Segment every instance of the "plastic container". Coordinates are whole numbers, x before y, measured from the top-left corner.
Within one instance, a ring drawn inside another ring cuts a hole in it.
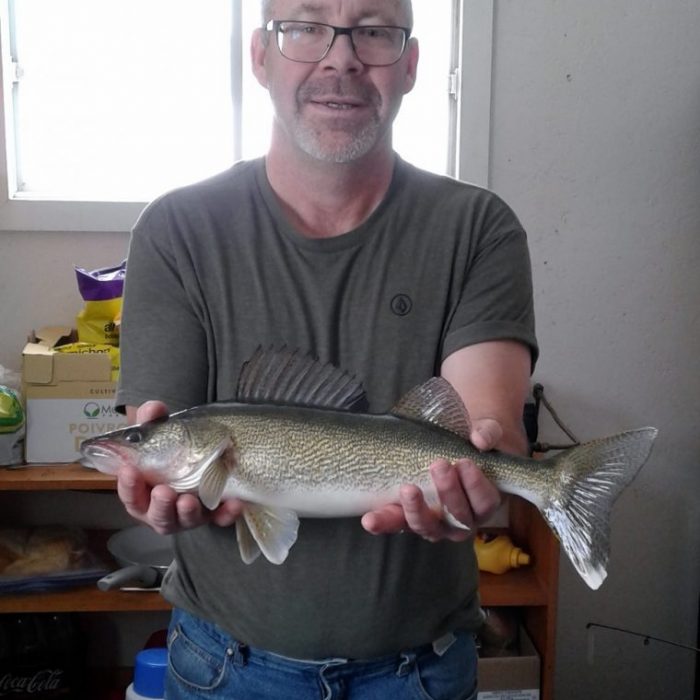
[[[530,556],[520,548],[515,546],[507,535],[492,536],[488,534],[480,533],[475,537],[474,544],[479,570],[501,575],[509,570],[530,564]]]
[[[160,700],[164,698],[164,682],[168,656],[166,648],[156,647],[142,650],[136,656],[133,681],[126,689],[125,700]]]
[[[25,414],[19,396],[10,386],[0,385],[0,465],[11,465],[20,464],[23,460],[25,428]]]

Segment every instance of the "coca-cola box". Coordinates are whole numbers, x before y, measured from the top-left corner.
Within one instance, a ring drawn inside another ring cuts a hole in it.
[[[82,700],[85,659],[84,645],[77,620],[72,614],[8,614],[0,616],[0,698],[11,698],[15,700]]]

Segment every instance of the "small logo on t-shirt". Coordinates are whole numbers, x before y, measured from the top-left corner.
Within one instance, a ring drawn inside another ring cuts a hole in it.
[[[406,316],[412,309],[413,303],[410,297],[405,294],[397,294],[391,301],[391,311],[398,316]]]

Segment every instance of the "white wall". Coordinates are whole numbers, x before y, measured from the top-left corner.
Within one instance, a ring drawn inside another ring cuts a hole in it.
[[[700,127],[700,4],[695,0],[587,0],[500,0],[497,4],[495,50],[491,186],[513,206],[529,232],[533,262],[541,358],[536,373],[559,412],[583,440],[647,424],[661,429],[652,458],[615,507],[609,578],[598,592],[589,592],[563,557],[561,571],[556,697],[563,700],[610,699],[692,698],[693,653],[610,632],[597,633],[592,666],[587,663],[586,625],[590,620],[694,645],[700,575],[700,441],[698,431],[700,388]],[[545,438],[565,438],[550,423],[545,428]]]
[[[694,657],[689,652],[612,633],[597,634],[592,666],[586,661],[586,624],[590,621],[612,624],[688,644],[695,642],[700,566],[698,493],[700,369],[695,355],[700,348],[700,102],[700,4],[695,0],[563,0],[498,0],[496,18],[492,159],[492,185],[517,211],[530,235],[542,356],[536,372],[556,407],[582,439],[653,423],[661,432],[650,462],[617,504],[613,525],[613,553],[608,580],[598,592],[589,592],[562,558],[556,686],[558,700],[691,698]],[[0,233],[0,364],[19,370],[21,348],[30,326],[71,322],[81,303],[72,272],[73,264],[91,268],[117,263],[126,252],[127,234]],[[558,439],[559,433],[546,422],[543,436]]]

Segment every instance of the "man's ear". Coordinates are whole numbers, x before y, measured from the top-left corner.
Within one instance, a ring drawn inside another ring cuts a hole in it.
[[[268,88],[268,83],[265,59],[269,43],[269,35],[265,29],[261,28],[256,28],[253,33],[250,46],[252,71],[258,81],[264,88]]]
[[[417,75],[417,68],[419,56],[419,49],[418,40],[414,37],[410,37],[408,45],[406,49],[407,57],[407,68],[404,80],[404,94],[410,92],[413,88],[415,84]]]

